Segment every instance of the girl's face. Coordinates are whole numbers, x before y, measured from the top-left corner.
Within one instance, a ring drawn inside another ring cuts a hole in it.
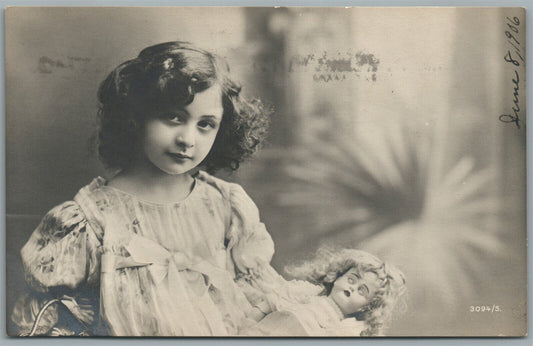
[[[171,109],[165,112],[159,113],[146,120],[144,131],[144,136],[142,140],[142,148],[144,156],[156,167],[163,172],[170,175],[185,174],[200,164],[210,151],[221,123],[223,112],[221,87],[216,84],[208,89],[196,94],[192,103],[181,109]]]
[[[336,280],[329,296],[339,307],[346,317],[359,311],[363,307],[370,303],[374,296],[378,288],[378,279],[376,274],[372,272],[359,273],[355,268],[352,268]]]

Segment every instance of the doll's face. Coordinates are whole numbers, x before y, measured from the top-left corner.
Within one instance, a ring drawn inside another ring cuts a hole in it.
[[[142,142],[143,153],[148,162],[152,164],[164,173],[173,175],[186,173],[200,164],[210,151],[216,137],[223,116],[222,95],[220,86],[214,85],[208,89],[196,94],[192,103],[181,109],[173,109],[157,114],[147,119],[144,129],[144,136]]]
[[[345,316],[351,315],[359,311],[371,301],[375,294],[378,288],[378,278],[376,274],[372,272],[359,273],[354,267],[336,280],[329,296],[339,307]]]

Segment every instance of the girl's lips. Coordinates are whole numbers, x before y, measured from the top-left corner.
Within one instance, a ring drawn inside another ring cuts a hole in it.
[[[189,156],[183,154],[175,153],[169,153],[167,154],[174,158],[183,159],[193,159],[191,158],[193,157]]]
[[[346,297],[350,297],[351,293],[349,290],[344,290],[343,292]]]

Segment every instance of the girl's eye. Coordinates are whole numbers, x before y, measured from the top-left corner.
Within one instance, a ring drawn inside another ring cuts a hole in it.
[[[164,114],[162,117],[163,119],[172,123],[178,124],[182,123],[182,119],[179,114],[167,113],[169,114]]]
[[[349,284],[354,284],[355,282],[353,278],[352,277],[348,277],[348,279],[347,280]]]
[[[208,121],[201,121],[198,123],[198,127],[202,129],[214,129],[216,128],[216,124],[214,122]]]

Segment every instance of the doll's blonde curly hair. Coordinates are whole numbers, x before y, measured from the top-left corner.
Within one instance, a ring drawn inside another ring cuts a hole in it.
[[[383,329],[390,320],[393,311],[398,304],[399,298],[403,296],[406,292],[405,278],[402,272],[371,254],[364,251],[353,249],[345,249],[337,250],[330,248],[321,248],[313,259],[294,266],[285,267],[287,273],[299,279],[305,280],[325,287],[321,295],[329,295],[336,279],[343,275],[353,267],[360,273],[371,272],[377,275],[379,282],[378,288],[370,303],[351,317],[365,321],[370,327],[361,332],[361,336],[371,336],[382,335]]]

